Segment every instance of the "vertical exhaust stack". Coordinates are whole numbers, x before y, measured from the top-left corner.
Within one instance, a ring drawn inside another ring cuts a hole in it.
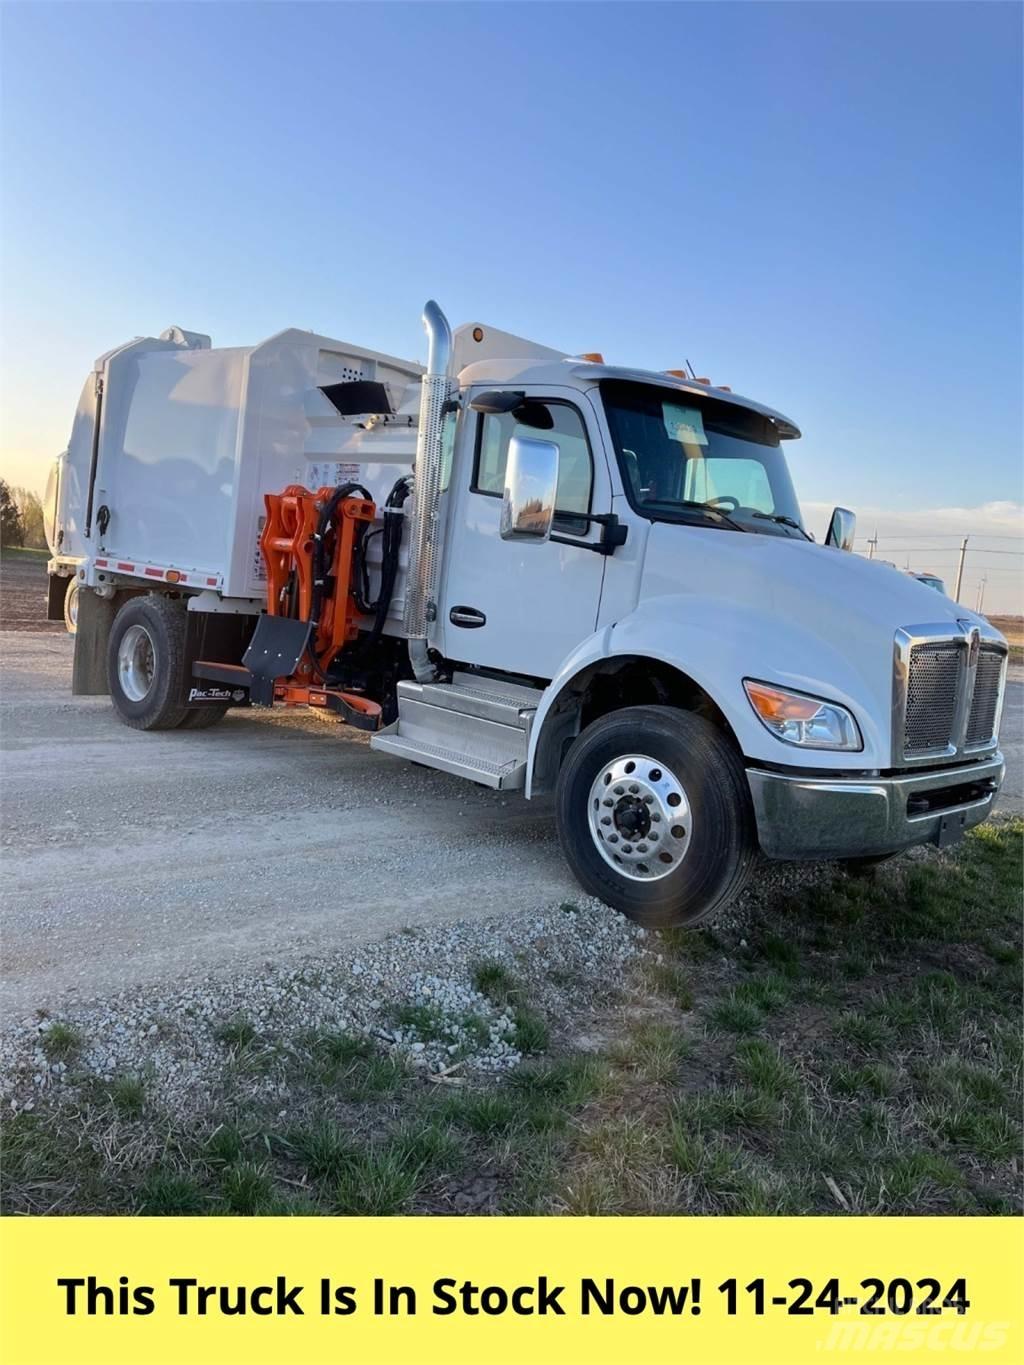
[[[421,682],[431,681],[437,673],[428,657],[427,640],[429,625],[436,617],[436,596],[440,554],[437,506],[440,491],[445,404],[449,396],[452,338],[450,326],[437,303],[430,299],[424,307],[422,320],[428,336],[427,373],[423,376],[414,475],[414,501],[404,619],[410,659],[416,679]]]

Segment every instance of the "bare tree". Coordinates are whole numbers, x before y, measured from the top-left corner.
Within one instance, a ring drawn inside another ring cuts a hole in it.
[[[24,542],[24,527],[18,506],[6,481],[0,479],[0,544],[6,547],[15,547],[22,546]]]
[[[28,489],[16,486],[10,492],[18,508],[23,528],[23,545],[30,548],[46,549],[47,545],[45,534],[43,511],[39,495]]]

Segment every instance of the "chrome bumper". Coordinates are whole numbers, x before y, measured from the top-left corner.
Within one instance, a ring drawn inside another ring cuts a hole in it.
[[[921,843],[951,844],[988,816],[1003,779],[1004,765],[1002,754],[997,752],[986,759],[933,771],[884,778],[826,779],[749,768],[748,772],[761,847],[766,856],[778,859],[810,860],[893,853]]]

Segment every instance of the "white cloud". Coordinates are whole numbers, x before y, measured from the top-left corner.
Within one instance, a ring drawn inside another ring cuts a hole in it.
[[[976,607],[984,578],[983,611],[992,614],[1020,614],[1024,609],[1024,505],[1007,499],[964,508],[857,508],[857,552],[868,553],[868,539],[878,534],[875,557],[918,571],[934,571],[944,578],[951,593],[954,586],[961,538],[969,537],[960,600],[967,606]],[[803,503],[806,524],[820,542],[824,537],[832,507],[824,503]]]

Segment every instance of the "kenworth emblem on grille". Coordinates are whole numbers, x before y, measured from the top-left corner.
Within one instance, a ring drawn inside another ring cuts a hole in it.
[[[968,636],[968,661],[969,667],[974,668],[977,663],[980,646],[980,631],[968,621],[958,619],[958,624],[964,629]]]

